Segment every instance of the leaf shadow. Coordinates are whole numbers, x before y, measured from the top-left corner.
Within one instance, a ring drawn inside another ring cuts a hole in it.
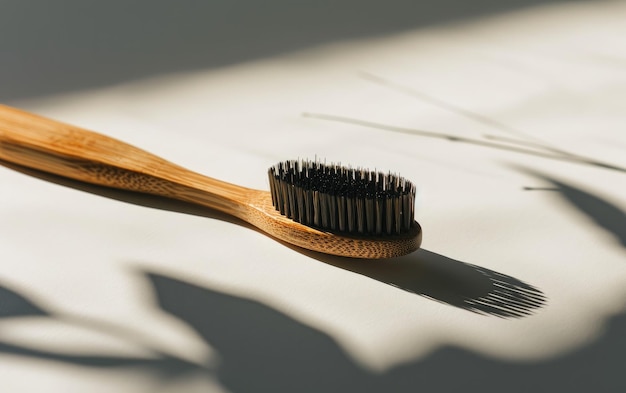
[[[16,291],[13,290],[4,286],[0,286],[0,320],[5,318],[28,317],[37,317],[42,316],[47,317],[51,315],[49,312],[32,300],[27,298]]]
[[[221,361],[217,371],[218,380],[231,392],[312,392],[369,391],[376,378],[349,358],[332,338],[323,332],[302,323],[277,310],[257,301],[230,295],[159,274],[147,272],[146,276],[153,286],[161,309],[185,322],[219,353]]]
[[[146,276],[154,286],[160,308],[186,322],[220,353],[222,361],[216,371],[218,379],[231,392],[357,392],[370,393],[388,391],[401,393],[419,390],[449,392],[473,389],[488,392],[498,392],[506,385],[509,392],[556,391],[565,386],[572,392],[586,392],[592,387],[625,386],[619,361],[626,346],[626,341],[622,333],[626,323],[626,317],[620,316],[611,321],[605,335],[591,345],[552,359],[523,362],[499,360],[460,348],[444,345],[425,358],[413,360],[381,372],[371,372],[351,359],[330,336],[260,302],[218,292],[167,276],[146,272]],[[593,360],[601,361],[606,366],[594,374],[600,381],[578,372]]]
[[[117,356],[98,354],[84,354],[66,353],[41,349],[30,346],[19,345],[0,338],[0,354],[6,354],[35,359],[53,361],[80,366],[98,368],[132,367],[140,368],[160,376],[174,377],[201,369],[201,365],[195,364],[160,351],[156,348],[145,347],[155,355],[150,357],[139,357]],[[85,319],[62,313],[56,312],[12,288],[0,284],[0,323],[6,320],[28,318],[29,321],[52,320],[62,323],[68,324],[98,332],[98,331],[124,339],[130,339],[141,345],[141,339],[128,335],[128,331],[120,325],[108,323],[103,321]]]
[[[520,167],[514,167],[519,171],[551,185],[554,188],[523,187],[527,191],[542,191],[546,190],[555,191],[561,196],[561,199],[589,220],[589,222],[602,229],[614,237],[617,242],[626,249],[626,213],[616,206],[601,197],[565,181],[557,179],[544,173],[526,168]]]
[[[556,358],[522,363],[495,359],[460,348],[444,345],[424,358],[412,360],[379,372],[369,370],[351,358],[331,336],[261,302],[217,291],[159,273],[139,270],[139,275],[151,284],[156,304],[150,306],[177,318],[191,328],[220,354],[220,363],[215,367],[199,364],[191,364],[174,356],[159,354],[153,357],[122,357],[98,354],[90,355],[77,355],[31,348],[0,341],[0,353],[98,369],[116,369],[146,373],[166,383],[183,378],[191,373],[215,376],[228,391],[241,392],[358,392],[368,393],[391,391],[400,393],[413,392],[418,388],[433,391],[448,392],[479,388],[487,392],[496,392],[506,385],[509,392],[524,392],[543,389],[554,391],[566,386],[570,392],[586,392],[596,388],[605,391],[624,385],[621,361],[626,344],[623,333],[626,319],[622,316],[613,320],[603,337],[591,345]],[[17,307],[12,308],[15,317],[29,314],[28,310],[36,309],[43,318],[54,317],[54,313],[10,289],[3,288],[0,304],[6,299],[18,299],[17,305],[24,305],[26,312],[19,312]],[[577,372],[596,360],[605,365],[591,379],[587,373]],[[4,318],[9,318],[12,313],[5,313]]]

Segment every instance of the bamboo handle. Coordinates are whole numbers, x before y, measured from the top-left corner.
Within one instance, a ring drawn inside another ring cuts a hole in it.
[[[197,174],[138,148],[106,136],[9,107],[0,105],[0,159],[23,166],[93,184],[175,198],[203,205],[242,218],[245,212],[248,189]]]

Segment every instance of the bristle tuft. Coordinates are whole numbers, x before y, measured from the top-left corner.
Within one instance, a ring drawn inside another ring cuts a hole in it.
[[[361,168],[354,169],[336,164],[323,164],[316,160],[292,160],[279,163],[271,167],[268,172],[272,199],[272,203],[281,214],[297,222],[313,227],[336,232],[342,232],[357,235],[368,235],[379,236],[400,234],[410,229],[414,221],[415,186],[409,181],[395,174],[372,171]]]

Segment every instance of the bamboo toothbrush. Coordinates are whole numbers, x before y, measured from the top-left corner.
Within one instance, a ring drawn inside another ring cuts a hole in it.
[[[393,257],[407,254],[419,248],[422,235],[421,227],[413,218],[415,186],[399,176],[308,161],[286,161],[269,168],[270,192],[250,189],[200,175],[133,146],[109,137],[6,106],[0,105],[0,159],[22,166],[93,184],[172,198],[205,206],[228,214],[250,223],[274,238],[309,250],[341,256],[372,259]]]

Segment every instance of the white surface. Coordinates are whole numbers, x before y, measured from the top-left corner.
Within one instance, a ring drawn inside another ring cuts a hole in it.
[[[196,171],[248,187],[267,189],[266,168],[279,160],[316,155],[334,161],[398,172],[418,184],[417,218],[424,229],[424,250],[381,267],[331,258],[320,260],[279,244],[255,231],[213,218],[142,206],[67,187],[0,166],[0,284],[30,301],[51,315],[0,319],[0,378],[4,391],[245,391],[248,383],[258,391],[344,391],[415,390],[418,385],[433,391],[461,387],[513,391],[567,385],[562,376],[570,375],[569,391],[585,391],[594,386],[625,387],[615,368],[626,364],[624,340],[607,343],[616,350],[609,359],[600,345],[620,336],[626,297],[626,133],[626,31],[624,2],[554,6],[359,42],[347,42],[224,69],[163,77],[96,90],[11,104],[122,139]],[[497,317],[495,277],[499,273],[515,299],[500,300],[507,311],[519,300],[528,316]],[[209,369],[173,375],[165,358],[183,360]],[[157,294],[192,310],[190,321],[157,303]],[[603,168],[528,143],[561,149],[615,167]],[[546,301],[531,308],[525,291],[534,291],[517,280],[533,287]],[[471,312],[463,297],[470,303],[484,301],[483,313]],[[195,293],[198,285],[197,304],[172,295]],[[124,356],[142,360],[144,365],[124,365]],[[158,290],[175,281],[181,281],[170,294]],[[528,154],[473,142],[526,149]],[[357,124],[346,119],[385,125],[387,129]],[[232,297],[258,302],[231,306]],[[514,139],[527,144],[488,139],[487,135]]]

